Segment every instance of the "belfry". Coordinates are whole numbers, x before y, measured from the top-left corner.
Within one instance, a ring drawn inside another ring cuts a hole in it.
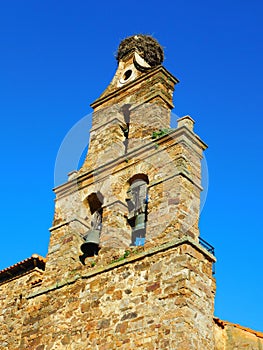
[[[163,67],[164,52],[159,43],[152,36],[138,34],[124,39],[120,44],[117,54],[118,67],[112,81],[98,99],[92,103],[93,114],[87,155],[81,167],[69,175],[67,182],[55,188],[55,212],[50,234],[48,253],[45,259],[36,255],[0,272],[0,294],[9,296],[1,302],[1,319],[3,326],[0,342],[0,349],[20,350],[85,349],[130,349],[223,350],[226,343],[225,331],[232,332],[233,326],[214,318],[215,281],[213,271],[215,260],[213,247],[200,238],[199,226],[201,183],[201,162],[206,145],[194,131],[194,120],[187,115],[177,119],[177,128],[171,128],[171,115],[174,87],[179,81]]]

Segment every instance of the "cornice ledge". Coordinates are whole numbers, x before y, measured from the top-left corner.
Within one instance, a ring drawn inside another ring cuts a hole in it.
[[[118,96],[120,93],[130,89],[138,84],[151,77],[157,73],[161,72],[163,73],[175,84],[179,82],[179,80],[170,73],[167,69],[162,66],[158,66],[150,71],[146,74],[136,79],[122,87],[119,88],[113,91],[106,95],[104,95],[95,100],[94,102],[89,105],[94,109],[98,106],[108,101],[116,96]]]
[[[210,253],[198,243],[190,237],[184,237],[180,239],[175,239],[169,242],[163,244],[159,246],[151,248],[132,256],[128,257],[123,260],[112,263],[106,266],[102,266],[94,269],[86,273],[82,274],[78,274],[72,278],[67,280],[57,282],[54,284],[46,288],[43,288],[33,293],[29,294],[26,298],[31,299],[44,294],[55,290],[60,289],[68,285],[73,284],[77,281],[81,279],[86,279],[103,273],[114,269],[121,266],[126,265],[135,261],[140,260],[148,256],[175,248],[181,245],[186,244],[190,245],[196,249],[204,255],[208,259],[212,262],[216,262],[215,256]]]
[[[72,192],[72,189],[78,188],[78,189],[82,188],[81,183],[86,180],[93,177],[95,172],[100,172],[104,171],[110,167],[117,166],[115,165],[124,161],[128,158],[133,158],[153,147],[155,143],[162,144],[168,140],[169,138],[174,140],[177,143],[183,142],[182,140],[178,140],[178,136],[184,135],[195,144],[197,144],[204,151],[208,146],[203,142],[199,136],[185,126],[181,126],[183,127],[173,129],[167,134],[153,140],[151,138],[148,143],[139,147],[133,149],[126,154],[121,156],[116,159],[111,161],[96,169],[90,170],[89,171],[77,176],[77,177],[64,183],[53,189],[54,192],[61,197],[68,194]]]

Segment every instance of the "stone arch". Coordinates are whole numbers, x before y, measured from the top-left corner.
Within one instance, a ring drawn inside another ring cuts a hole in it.
[[[134,175],[130,178],[129,178],[128,182],[130,185],[135,181],[141,179],[139,180],[143,180],[148,184],[149,184],[149,180],[148,175],[147,175],[144,173],[138,173]]]
[[[101,193],[100,191],[96,192],[93,192],[88,195],[85,199],[90,209],[91,214],[94,214],[95,211],[102,207],[104,201],[104,197]]]

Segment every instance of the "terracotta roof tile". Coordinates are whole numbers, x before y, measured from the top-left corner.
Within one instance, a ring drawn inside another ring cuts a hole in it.
[[[37,254],[33,254],[31,257],[24,260],[4,269],[0,271],[0,283],[8,280],[23,274],[37,267],[38,268],[44,271],[45,267],[46,259],[41,256]]]
[[[228,321],[224,321],[219,319],[220,318],[214,317],[214,322],[223,328],[226,326],[230,326],[233,327],[246,331],[255,335],[260,338],[263,338],[263,332],[256,331],[246,327],[242,326],[238,324],[232,323]]]

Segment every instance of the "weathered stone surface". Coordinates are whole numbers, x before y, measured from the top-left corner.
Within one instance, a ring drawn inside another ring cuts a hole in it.
[[[143,259],[138,253],[122,261],[113,268],[94,271],[93,276],[85,277],[85,268],[81,273],[80,279],[73,282],[61,281],[60,285],[46,291],[44,284],[36,290],[28,288],[24,299],[23,310],[17,311],[13,305],[2,309],[2,324],[8,325],[6,331],[2,329],[1,349],[18,349],[62,349],[67,345],[75,349],[93,349],[97,347],[103,349],[110,344],[109,349],[114,349],[125,345],[125,349],[161,347],[168,343],[170,348],[182,349],[187,343],[193,350],[194,338],[197,349],[205,349],[209,348],[207,344],[213,342],[213,333],[209,327],[212,323],[213,305],[211,275],[212,261],[210,261],[210,270],[206,275],[202,271],[202,264],[207,259],[206,255],[199,253],[198,258],[193,255],[194,248],[186,242],[176,247],[154,253],[145,251]],[[195,281],[203,280],[203,284],[189,284],[189,273]],[[2,292],[7,294],[8,283],[1,286]],[[196,266],[195,270],[191,270],[185,268],[186,261],[191,266]],[[19,279],[14,282],[14,291],[17,284]],[[10,304],[12,295],[7,296]],[[13,314],[13,321],[9,318]],[[178,330],[182,336],[178,337]]]

